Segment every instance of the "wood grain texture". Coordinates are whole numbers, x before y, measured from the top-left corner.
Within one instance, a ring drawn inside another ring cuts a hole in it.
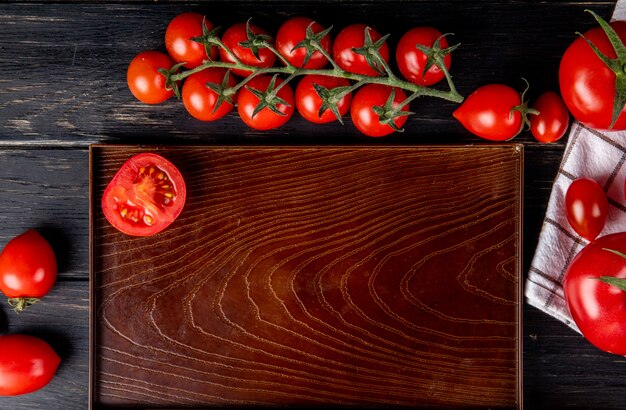
[[[95,206],[93,271],[95,306],[95,400],[99,405],[291,405],[300,404],[516,407],[520,404],[519,348],[521,152],[518,146],[493,147],[349,148],[228,148],[166,149],[160,152],[182,169],[190,194],[181,217],[165,233],[149,238],[131,238],[114,231]],[[92,165],[96,199],[113,173],[133,151],[126,148],[94,148]]]

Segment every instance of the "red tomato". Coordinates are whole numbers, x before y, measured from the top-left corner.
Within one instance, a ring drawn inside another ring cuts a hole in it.
[[[314,87],[314,83],[330,90],[339,87],[349,86],[350,84],[348,80],[344,78],[316,75],[306,75],[300,81],[296,89],[295,96],[296,108],[303,118],[311,122],[320,124],[335,121],[337,118],[330,108],[325,110],[321,116],[319,114],[323,101]],[[348,112],[352,99],[352,93],[348,93],[341,98],[337,103],[338,112],[342,116]]]
[[[378,32],[364,24],[354,24],[346,27],[338,33],[333,46],[333,58],[340,68],[346,71],[353,73],[371,76],[378,76],[381,74],[373,68],[368,62],[365,56],[354,52],[353,48],[360,48],[364,46],[365,42],[365,30],[369,30],[373,44],[382,37]],[[380,54],[385,62],[389,62],[389,48],[385,41],[379,49]]]
[[[580,178],[573,181],[568,188],[565,197],[565,206],[566,216],[570,225],[577,234],[590,241],[594,240],[604,228],[608,212],[608,202],[605,193],[595,180],[587,178]]]
[[[521,99],[519,93],[509,86],[498,84],[491,84],[480,87],[467,97],[463,103],[454,111],[453,115],[467,130],[480,137],[488,140],[499,141],[509,140],[517,135],[522,130],[523,122],[521,113],[513,109],[521,105]]]
[[[283,100],[286,103],[279,103],[275,106],[282,115],[272,111],[270,108],[266,107],[255,114],[253,113],[261,101],[250,89],[265,93],[273,78],[269,76],[258,76],[248,82],[244,88],[239,92],[238,99],[238,113],[243,122],[250,127],[259,130],[267,130],[279,127],[285,124],[292,117],[294,110],[294,96],[293,91],[287,83],[277,93],[278,98]],[[275,89],[283,82],[283,79],[276,77]]]
[[[590,243],[577,254],[566,271],[563,286],[566,302],[570,313],[574,321],[584,336],[594,345],[601,350],[622,356],[626,355],[626,295],[624,291],[615,286],[603,282],[597,279],[604,276],[626,279],[626,259],[608,250],[626,253],[626,233],[622,232],[604,236]]]
[[[30,393],[40,389],[51,381],[61,361],[59,357],[48,343],[36,337],[22,334],[13,334],[9,335],[0,335],[0,396],[15,396]]]
[[[563,137],[569,125],[569,113],[563,101],[557,93],[549,91],[540,96],[535,102],[532,108],[540,112],[539,114],[530,116],[530,131],[537,141],[549,143],[554,142]]]
[[[321,25],[309,18],[305,17],[295,17],[286,21],[280,28],[276,37],[276,48],[292,65],[309,69],[318,69],[324,67],[328,62],[327,58],[318,51],[313,51],[306,65],[304,63],[307,52],[306,47],[295,48],[301,41],[305,40],[307,28],[311,25],[312,32],[316,34],[325,30]],[[330,35],[326,34],[320,41],[322,48],[329,54],[331,45],[331,40]]]
[[[251,66],[263,68],[271,67],[275,64],[276,55],[266,47],[258,48],[258,59],[254,54],[253,50],[242,45],[240,43],[248,41],[248,36],[246,28],[246,23],[237,23],[226,30],[221,39],[225,46],[229,48],[237,58],[243,63]],[[220,59],[225,62],[235,63],[235,61],[231,55],[222,48],[219,48]],[[250,30],[256,35],[269,35],[265,30],[249,23]],[[233,69],[232,72],[242,77],[248,76],[251,72],[247,70]]]
[[[220,106],[216,109],[218,98],[218,93],[205,84],[212,83],[221,86],[227,72],[224,68],[212,67],[190,75],[185,80],[182,91],[182,98],[185,108],[193,117],[202,121],[213,121],[218,119],[229,113],[232,109],[234,105],[225,100],[221,102]],[[228,87],[234,87],[237,81],[229,74],[228,83]],[[231,98],[235,101],[236,97],[234,94]]]
[[[126,234],[136,236],[148,236],[153,235],[161,231],[171,224],[179,215],[184,207],[186,196],[186,185],[180,172],[173,164],[161,156],[151,153],[142,153],[134,156],[125,162],[115,175],[105,190],[102,199],[102,209],[107,220],[116,228]]]
[[[591,128],[602,130],[608,130],[611,123],[614,99],[616,91],[616,74],[602,62],[584,39],[579,37],[567,48],[560,62],[559,75],[560,90],[564,101],[569,110],[578,121]],[[615,58],[616,54],[603,29],[598,27],[588,31],[584,35],[590,41],[605,55],[609,58]],[[626,21],[617,21],[610,24],[619,36],[622,42],[626,42]],[[624,108],[612,130],[626,130],[626,108]]]
[[[396,58],[399,70],[404,77],[409,81],[419,85],[428,86],[436,83],[445,78],[445,74],[437,65],[433,64],[424,75],[424,71],[429,57],[416,47],[417,44],[432,48],[436,41],[441,37],[439,43],[441,49],[448,48],[448,43],[445,37],[442,37],[442,33],[431,27],[418,27],[410,30],[402,36],[398,43],[396,50]],[[448,70],[451,63],[451,54],[447,53],[443,58],[444,64]]]
[[[19,235],[8,242],[0,255],[0,289],[9,299],[10,304],[19,312],[29,305],[35,303],[40,298],[49,293],[55,283],[57,275],[57,266],[55,254],[49,243],[36,231],[31,229]]]
[[[174,91],[166,85],[166,77],[157,71],[161,68],[168,70],[176,63],[167,55],[163,53],[155,51],[144,51],[136,56],[131,62],[127,71],[127,84],[132,94],[140,101],[149,104],[158,104],[165,101],[174,95]]]
[[[351,117],[354,124],[359,131],[368,136],[373,137],[381,137],[393,133],[395,130],[390,125],[381,123],[379,115],[373,111],[374,106],[383,107],[389,98],[392,88],[384,85],[376,84],[368,84],[363,86],[356,92],[351,105]],[[406,99],[405,93],[400,89],[396,88],[393,100],[393,107],[398,109],[399,104]],[[396,117],[393,121],[399,129],[406,123],[407,115]],[[400,111],[408,112],[408,106],[403,106]]]
[[[188,12],[179,15],[172,19],[166,30],[165,37],[165,45],[168,52],[173,59],[178,63],[186,62],[185,68],[194,68],[202,64],[204,60],[208,59],[205,46],[202,44],[191,39],[203,35],[202,23],[210,31],[213,27],[212,23],[199,13]],[[214,60],[217,55],[216,46],[210,47],[210,59]]]

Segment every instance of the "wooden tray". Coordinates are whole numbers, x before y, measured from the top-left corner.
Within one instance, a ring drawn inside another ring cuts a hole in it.
[[[91,375],[90,402],[93,407],[138,406],[196,407],[217,406],[333,405],[486,408],[521,408],[521,262],[522,146],[506,144],[485,146],[355,147],[158,147],[91,146]],[[160,153],[179,167],[188,185],[187,204],[179,219],[163,233],[147,238],[135,238],[119,233],[104,220],[99,203],[105,186],[123,162],[133,154],[147,150]]]

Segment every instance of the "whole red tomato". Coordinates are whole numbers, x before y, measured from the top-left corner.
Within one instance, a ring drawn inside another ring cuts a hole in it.
[[[202,121],[213,121],[218,119],[229,113],[233,108],[233,104],[226,100],[222,100],[218,108],[219,97],[215,90],[206,85],[209,83],[215,84],[217,87],[221,87],[227,72],[224,68],[212,67],[190,75],[185,80],[182,91],[182,98],[185,108],[193,117]],[[236,81],[233,77],[229,75],[228,82],[228,87],[235,87]],[[232,100],[236,101],[236,95],[232,95]]]
[[[598,278],[605,277],[626,280],[626,258],[614,252],[626,253],[626,232],[621,232],[600,237],[583,248],[574,258],[566,271],[563,286],[566,301],[570,314],[581,332],[591,343],[601,350],[623,356],[626,355],[626,296],[623,290],[611,284],[606,283]]]
[[[380,66],[378,71],[368,62],[366,56],[353,50],[361,48],[365,45],[366,37],[365,31],[367,30],[374,44],[383,37],[377,31],[363,24],[354,24],[346,27],[339,32],[333,44],[333,58],[339,66],[343,70],[353,73],[371,76],[378,76],[382,70]],[[381,56],[385,62],[389,62],[389,48],[386,42],[383,42],[378,49]],[[372,61],[378,66],[378,61]]]
[[[453,112],[453,116],[469,131],[482,138],[495,141],[502,141],[511,139],[519,133],[523,126],[522,114],[514,109],[522,104],[520,94],[514,89],[506,85],[498,84],[491,84],[480,87],[467,97],[461,105]]]
[[[559,75],[560,91],[567,108],[578,121],[591,128],[602,130],[608,130],[611,126],[614,101],[616,90],[616,74],[599,58],[585,39],[579,37],[567,48],[560,62]],[[615,51],[603,29],[598,27],[585,32],[584,36],[592,43],[606,56],[612,59],[616,57]],[[609,23],[618,35],[622,42],[626,42],[626,22],[622,21]],[[621,113],[611,130],[626,130],[626,108],[622,108]],[[624,62],[621,62],[619,67],[623,67]]]
[[[186,187],[183,177],[174,164],[159,155],[151,153],[142,153],[133,156],[124,163],[106,187],[102,199],[102,207],[104,215],[111,224],[120,231],[126,234],[136,236],[150,236],[159,233],[176,220],[182,211],[186,198]]]
[[[431,49],[438,39],[440,49],[446,49],[448,46],[448,42],[437,29],[430,27],[416,27],[405,33],[399,40],[396,50],[396,59],[399,71],[409,81],[416,84],[426,86],[432,85],[442,80],[445,76],[444,72],[434,63],[425,73],[428,56],[416,47],[416,45],[422,45]],[[451,54],[447,53],[442,58],[446,68],[449,69],[451,62]]]
[[[563,101],[558,94],[552,91],[548,91],[541,95],[535,102],[532,108],[540,113],[530,116],[530,130],[535,139],[541,142],[551,143],[557,141],[564,136],[569,125],[569,113]]]
[[[202,15],[197,13],[189,12],[179,15],[172,19],[166,30],[165,37],[165,45],[167,50],[170,55],[176,62],[181,63],[185,62],[184,66],[191,69],[201,65],[203,61],[208,59],[205,46],[202,44],[191,39],[203,35],[203,23],[205,26],[205,30],[209,31],[213,28],[213,24]],[[216,47],[212,46],[209,50],[211,59],[214,60],[217,55]]]
[[[40,389],[51,381],[61,361],[60,358],[47,342],[34,336],[19,334],[12,334],[8,335],[0,335],[0,396],[15,396],[30,393]]]
[[[349,81],[345,78],[316,75],[306,75],[300,81],[296,89],[295,96],[296,108],[303,118],[311,122],[320,124],[330,122],[337,120],[336,116],[331,109],[327,109],[320,115],[320,110],[324,102],[315,88],[314,84],[321,86],[328,90],[332,90],[338,87],[345,87],[350,85]],[[342,116],[348,112],[352,99],[352,93],[348,93],[339,99],[336,104],[339,115]]]
[[[565,206],[566,216],[570,225],[574,231],[584,238],[590,241],[594,240],[600,233],[605,225],[608,212],[608,200],[603,190],[595,180],[588,178],[580,178],[573,181],[567,189],[565,197]]]
[[[384,107],[388,101],[393,89],[394,95],[392,107],[396,110],[401,111],[408,112],[408,106],[399,107],[400,103],[407,99],[405,93],[400,89],[394,89],[386,85],[374,84],[367,84],[359,89],[354,96],[351,106],[351,117],[354,124],[357,129],[364,134],[371,137],[381,137],[392,133],[396,130],[392,126],[386,123],[381,123],[379,115],[374,111],[374,107]],[[402,127],[407,120],[407,115],[401,115],[394,118],[393,122],[398,129]]]
[[[169,56],[163,53],[155,51],[144,51],[137,55],[130,63],[127,72],[127,83],[131,92],[138,100],[147,104],[158,104],[165,101],[174,95],[174,90],[167,86],[167,78],[157,70],[162,69],[170,70],[175,63]]]
[[[272,67],[275,62],[276,56],[271,50],[266,47],[260,47],[256,50],[245,46],[248,41],[247,23],[237,23],[227,29],[222,36],[221,40],[232,52],[236,58],[246,65],[262,68]],[[249,28],[254,35],[267,36],[267,40],[271,45],[274,42],[265,30],[252,24],[248,23]],[[225,62],[234,63],[235,61],[232,55],[222,48],[219,48],[220,59]],[[232,72],[242,77],[248,76],[251,72],[247,70],[233,69]]]
[[[306,37],[306,31],[309,26],[316,35],[325,30],[321,25],[309,18],[305,17],[295,17],[286,21],[280,28],[276,37],[276,48],[292,65],[309,69],[318,69],[324,67],[328,62],[327,58],[319,51],[312,51],[306,64],[304,64],[307,54],[307,47],[301,47],[296,48]],[[319,43],[326,52],[330,54],[331,42],[331,37],[327,34],[320,39]]]
[[[276,113],[267,106],[255,113],[255,111],[261,102],[261,100],[257,94],[266,92],[272,83],[272,77],[268,76],[257,76],[248,82],[244,88],[240,90],[237,101],[239,115],[243,122],[250,127],[259,130],[267,130],[279,127],[285,124],[292,117],[294,110],[294,94],[288,83],[281,87],[277,94],[278,99],[275,107],[281,114]],[[282,84],[283,80],[275,76],[274,90]]]
[[[35,303],[40,298],[49,293],[55,283],[57,275],[57,266],[55,254],[49,243],[35,230],[31,229],[10,240],[0,254],[0,289],[9,299],[10,304],[19,312],[29,305]]]

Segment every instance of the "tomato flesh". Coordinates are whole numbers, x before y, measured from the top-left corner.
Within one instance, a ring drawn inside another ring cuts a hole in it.
[[[136,236],[149,236],[160,232],[172,223],[181,212],[184,205],[186,194],[186,187],[182,176],[176,167],[164,158],[158,155],[150,153],[143,153],[135,156],[128,160],[119,170],[105,190],[102,201],[103,212],[108,221],[121,232]]]

